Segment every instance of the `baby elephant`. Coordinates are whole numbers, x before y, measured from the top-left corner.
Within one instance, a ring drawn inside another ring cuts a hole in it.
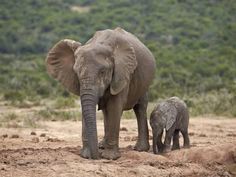
[[[188,131],[189,117],[188,110],[186,104],[182,100],[177,97],[172,97],[157,105],[157,106],[152,112],[150,118],[150,124],[152,128],[153,134],[153,151],[156,155],[157,151],[157,147],[158,149],[158,153],[169,152],[170,150],[171,139],[173,135],[173,143],[172,150],[178,149],[180,148],[179,143],[179,130],[182,134],[184,139],[184,147],[189,149],[190,145]],[[163,145],[162,140],[163,129],[167,130],[166,131],[165,141]]]

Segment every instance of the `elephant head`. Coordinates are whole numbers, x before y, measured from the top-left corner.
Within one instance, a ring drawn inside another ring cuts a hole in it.
[[[166,132],[175,125],[176,120],[178,112],[177,111],[175,105],[174,105],[168,101],[163,101],[155,107],[150,116],[150,124],[152,129],[153,135],[153,151],[156,155],[157,151],[157,149],[156,149],[158,146],[158,152],[162,152],[163,150],[163,145],[161,141],[163,131],[165,128]]]
[[[62,83],[67,90],[81,97],[82,113],[85,124],[86,133],[88,140],[88,144],[90,152],[91,158],[95,159],[98,158],[98,145],[96,123],[96,105],[101,97],[102,97],[106,91],[110,91],[110,94],[114,95],[118,95],[129,83],[131,76],[137,65],[134,48],[130,44],[118,31],[112,30],[99,31],[83,46],[78,42],[66,39],[59,42],[49,51],[46,61],[48,73],[57,80]]]

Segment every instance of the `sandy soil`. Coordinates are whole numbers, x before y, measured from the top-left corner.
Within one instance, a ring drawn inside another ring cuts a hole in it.
[[[137,127],[135,119],[129,120],[122,120],[121,124],[120,141],[120,149],[122,157],[116,161],[103,159],[99,160],[90,160],[84,159],[79,156],[79,151],[81,147],[81,122],[74,122],[70,121],[62,122],[40,122],[41,128],[34,129],[32,128],[0,128],[0,177],[37,177],[48,176],[52,177],[103,176],[120,176],[124,177],[141,176],[148,177],[155,176],[170,177],[184,176],[189,177],[202,176],[223,177],[236,176],[236,119],[229,119],[202,117],[190,118],[190,124],[189,131],[191,143],[191,148],[178,150],[162,155],[154,155],[151,150],[148,152],[137,152],[132,149],[137,138]],[[98,123],[99,139],[103,137],[103,123],[99,119]],[[151,142],[151,131],[150,129],[150,144]],[[180,139],[182,143],[182,137]]]

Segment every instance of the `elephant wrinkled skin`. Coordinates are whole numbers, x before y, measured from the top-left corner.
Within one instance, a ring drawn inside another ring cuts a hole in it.
[[[119,136],[120,120],[123,110],[133,109],[137,117],[138,129],[138,139],[134,149],[141,151],[146,151],[149,149],[148,134],[148,129],[146,112],[147,106],[147,91],[150,84],[154,77],[155,65],[155,60],[152,54],[145,45],[140,42],[134,35],[120,28],[112,30],[109,29],[96,32],[94,36],[84,45],[78,42],[68,39],[61,40],[49,51],[46,60],[47,70],[49,74],[57,80],[69,91],[81,97],[82,113],[82,120],[83,128],[82,132],[83,146],[81,153],[81,157],[88,158],[97,159],[101,157],[108,159],[116,159],[120,157],[118,145]],[[98,145],[96,121],[96,104],[103,111],[104,119],[104,128],[105,134],[103,140]],[[103,149],[99,155],[98,147]]]
[[[170,145],[172,137],[173,137],[173,143],[172,150],[178,149],[180,148],[179,141],[179,130],[182,134],[184,139],[184,147],[186,148],[190,147],[189,137],[188,135],[189,115],[188,110],[186,104],[182,100],[177,97],[172,97],[157,105],[152,112],[150,118],[150,124],[152,128],[153,134],[153,151],[156,155],[157,151],[159,153],[167,152],[170,151]],[[163,145],[162,141],[162,136],[164,128],[166,131],[165,139]]]

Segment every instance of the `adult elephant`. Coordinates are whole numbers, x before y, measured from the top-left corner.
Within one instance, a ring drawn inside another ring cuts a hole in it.
[[[148,129],[146,111],[148,101],[147,96],[147,90],[154,76],[155,64],[155,60],[151,52],[133,35],[120,28],[112,30],[108,29],[103,31],[99,31],[84,45],[75,41],[67,39],[62,40],[56,44],[49,52],[46,59],[47,69],[49,74],[64,85],[69,91],[77,95],[80,95],[82,108],[82,133],[83,147],[80,153],[82,157],[87,158],[98,159],[100,155],[98,151],[98,145],[96,121],[96,103],[99,109],[103,110],[104,120],[104,127],[105,135],[99,146],[104,149],[101,153],[102,157],[108,159],[116,159],[120,157],[118,146],[119,142],[120,119],[122,115],[123,110],[133,109],[136,115],[138,124],[138,139],[134,149],[141,151],[145,151],[149,150]]]

